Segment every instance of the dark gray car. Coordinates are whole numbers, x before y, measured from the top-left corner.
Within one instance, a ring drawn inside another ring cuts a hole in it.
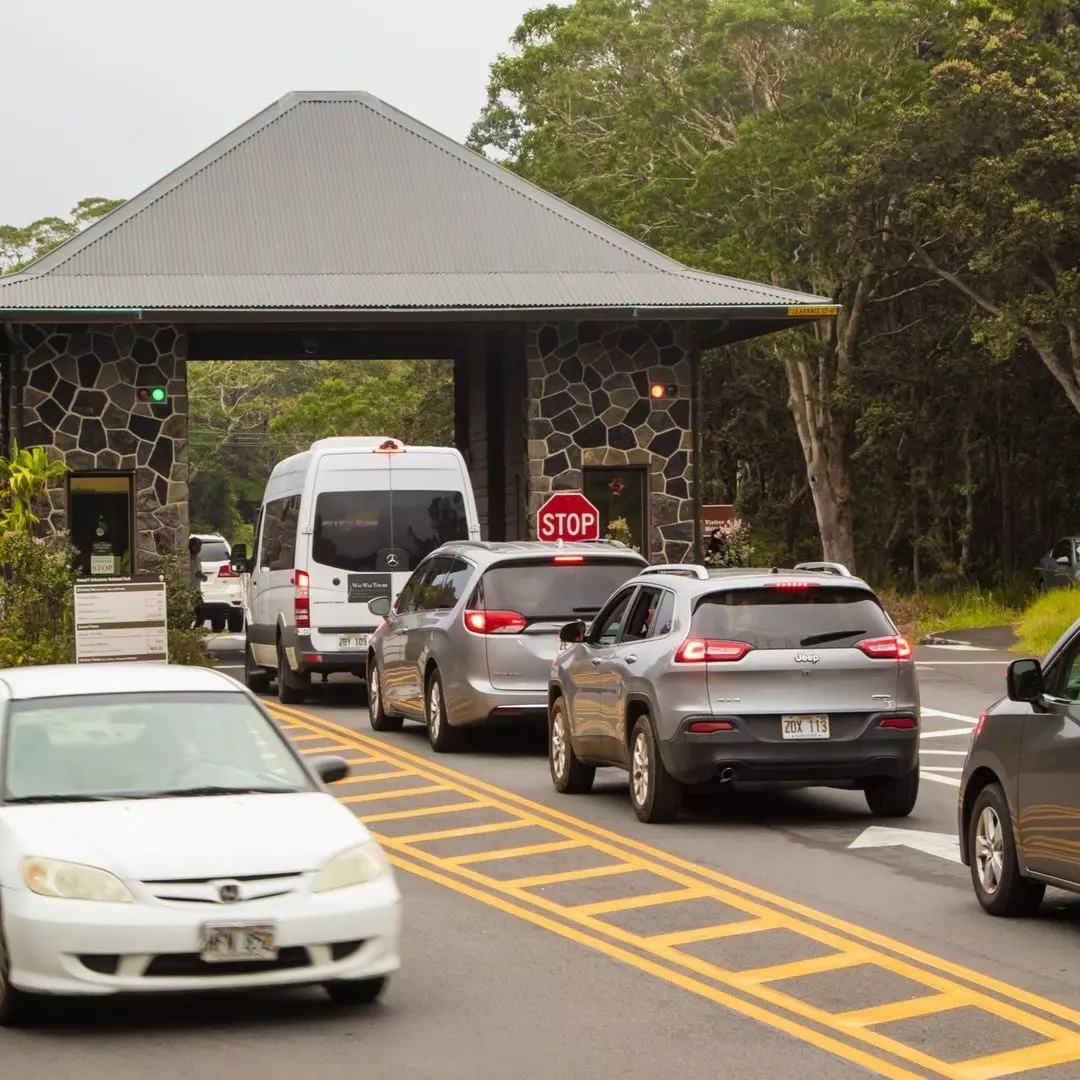
[[[368,610],[386,617],[370,639],[367,672],[370,722],[376,731],[398,730],[406,718],[425,723],[432,747],[439,752],[453,750],[464,727],[513,718],[534,718],[542,723],[546,716],[549,672],[560,645],[559,633],[568,620],[594,616],[616,587],[642,570],[648,561],[627,546],[609,541],[561,545],[543,542],[495,542],[465,541],[444,544],[419,565],[401,591],[392,613],[388,602],[372,601]]]
[[[700,566],[652,567],[618,589],[591,624],[571,623],[562,632],[568,647],[552,666],[549,709],[549,757],[553,783],[561,793],[589,791],[598,765],[629,770],[631,802],[641,821],[668,821],[678,813],[682,792],[732,782],[861,788],[873,813],[894,818],[910,814],[918,795],[919,696],[911,650],[868,585],[826,563],[813,570],[707,570]]]
[[[1066,537],[1059,540],[1047,555],[1042,558],[1036,569],[1037,581],[1040,589],[1046,589],[1077,585],[1080,580],[1080,537]]]
[[[1080,892],[1080,621],[1076,622],[1042,660],[1018,659],[1009,666],[1005,695],[981,716],[972,738],[961,781],[958,825],[962,860],[970,869],[975,893],[982,907],[993,916],[1019,916],[1033,913],[1041,903],[1047,884]]]

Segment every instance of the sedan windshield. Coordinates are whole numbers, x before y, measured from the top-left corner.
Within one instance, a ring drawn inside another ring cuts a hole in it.
[[[150,798],[259,792],[283,792],[316,789],[282,736],[260,710],[242,694],[221,692],[94,695],[12,703],[3,737],[3,797],[6,802],[98,801],[103,798]]]

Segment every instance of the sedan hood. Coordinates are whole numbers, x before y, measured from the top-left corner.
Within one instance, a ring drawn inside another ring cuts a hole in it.
[[[371,835],[351,812],[326,792],[307,792],[11,806],[0,809],[0,847],[5,885],[18,877],[18,859],[24,856],[47,857],[95,866],[134,880],[203,879],[311,871],[337,852],[368,839]]]

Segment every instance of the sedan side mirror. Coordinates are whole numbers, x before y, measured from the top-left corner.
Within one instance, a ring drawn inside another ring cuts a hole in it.
[[[1055,560],[1057,564],[1064,566],[1070,565],[1070,561],[1068,556],[1061,556]]]
[[[242,574],[248,572],[248,557],[245,543],[240,543],[233,546],[230,553],[230,568],[234,574]]]
[[[349,763],[342,757],[335,755],[317,757],[311,760],[311,765],[323,783],[329,784],[338,782],[348,777],[350,770]]]
[[[1007,675],[1007,694],[1009,699],[1017,702],[1036,703],[1043,697],[1044,691],[1043,673],[1040,662],[1034,659],[1019,659],[1010,664]]]
[[[563,626],[559,633],[559,641],[568,644],[575,644],[583,641],[586,633],[586,624],[581,620],[577,620]]]
[[[390,596],[378,596],[368,602],[368,609],[371,614],[384,618],[389,615],[391,608]]]

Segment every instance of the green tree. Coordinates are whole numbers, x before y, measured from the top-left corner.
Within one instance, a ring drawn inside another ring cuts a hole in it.
[[[16,272],[78,234],[83,229],[122,205],[124,200],[91,197],[81,200],[72,210],[67,218],[57,217],[47,217],[39,219],[26,226],[0,225],[0,275]]]

